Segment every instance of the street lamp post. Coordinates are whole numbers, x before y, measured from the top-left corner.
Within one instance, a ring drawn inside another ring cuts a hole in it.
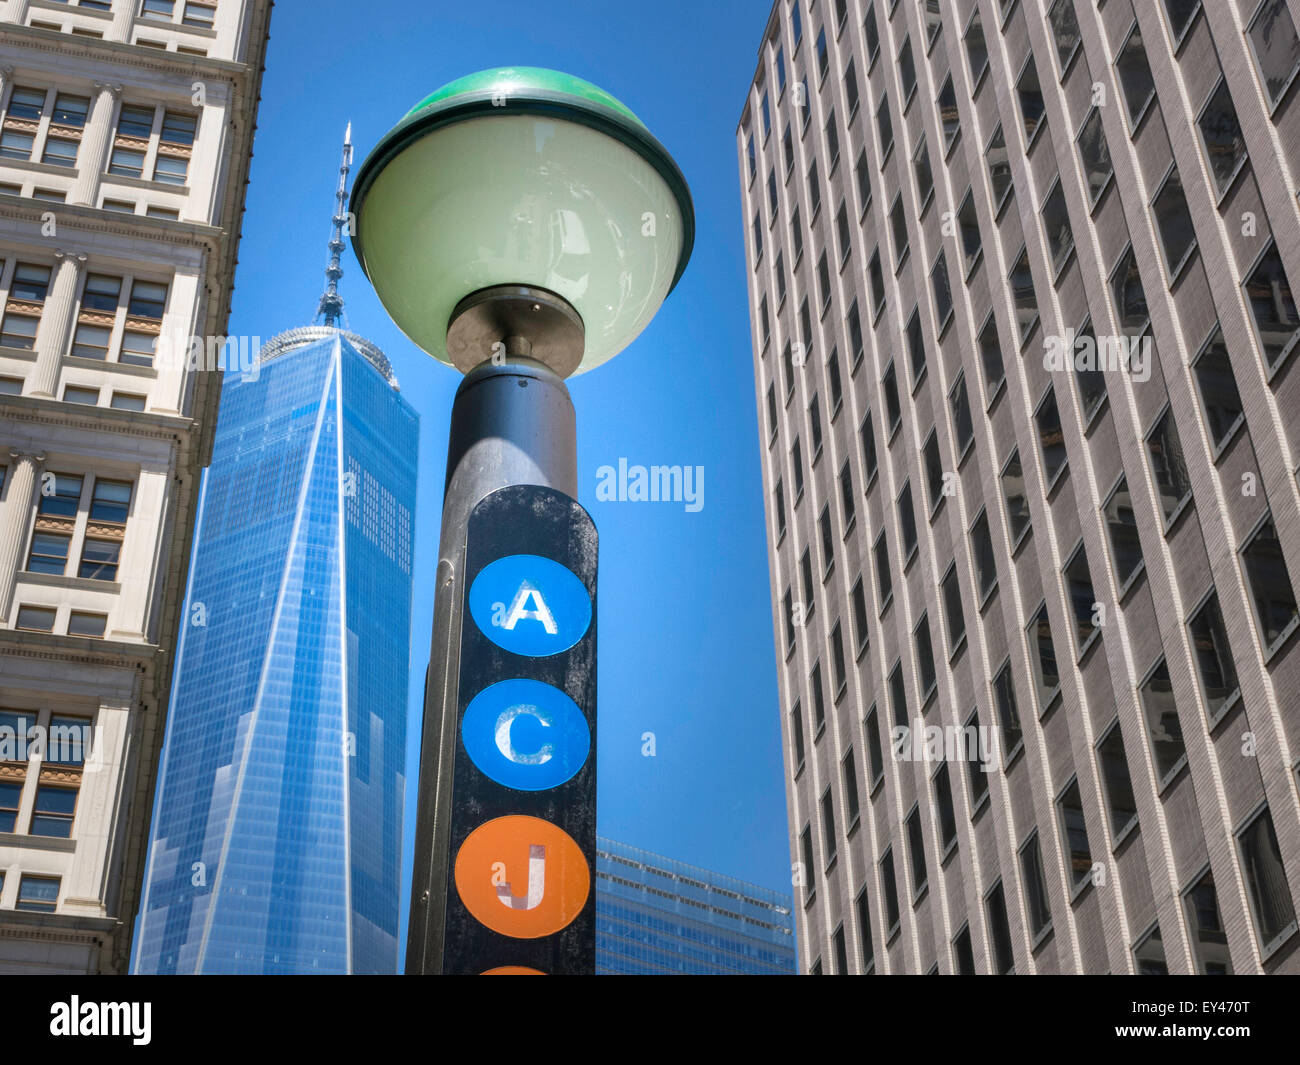
[[[684,271],[694,240],[694,214],[689,190],[673,159],[632,112],[608,93],[575,77],[539,68],[502,68],[460,78],[424,99],[381,140],[359,171],[352,199],[355,251],[387,311],[418,347],[465,374],[453,404],[424,719],[406,972],[591,972],[594,966],[596,533],[578,504],[574,410],[564,380],[614,357],[644,329]]]

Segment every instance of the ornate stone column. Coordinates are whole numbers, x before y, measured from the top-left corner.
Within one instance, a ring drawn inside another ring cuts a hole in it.
[[[121,84],[94,83],[95,98],[90,118],[83,132],[78,159],[78,176],[69,196],[69,203],[95,205],[100,182],[108,160],[116,102],[122,90]]]
[[[130,43],[135,13],[139,5],[138,0],[113,0],[112,8],[113,20],[110,39]]]
[[[46,456],[42,453],[23,452],[13,449],[8,453],[10,458],[4,506],[0,508],[0,625],[5,624],[10,611],[17,572],[21,564],[28,537],[28,525],[34,502],[38,478]]]
[[[73,311],[80,285],[81,271],[88,256],[59,250],[55,252],[57,264],[51,286],[44,305],[37,336],[37,361],[30,377],[27,395],[46,398],[54,398],[62,358],[68,345]]]

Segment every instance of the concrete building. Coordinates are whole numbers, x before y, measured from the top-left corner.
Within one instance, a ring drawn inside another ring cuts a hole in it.
[[[1293,280],[1299,278],[1300,8],[1293,0],[778,0],[770,15],[737,132],[791,832],[802,968],[814,973],[1300,972],[1296,912],[1300,891],[1300,658],[1295,578],[1300,576],[1300,378]]]
[[[207,338],[225,335],[269,22],[271,0],[8,0],[0,5],[0,531],[0,748],[0,844],[0,972],[123,972],[127,966],[188,561],[200,467],[208,462],[220,386]]]
[[[657,855],[598,836],[596,860],[597,975],[787,975],[795,973],[794,922],[790,897],[729,877]]]

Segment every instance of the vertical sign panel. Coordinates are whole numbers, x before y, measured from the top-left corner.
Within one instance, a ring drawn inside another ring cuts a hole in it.
[[[597,537],[593,522],[579,503],[552,488],[508,485],[478,502],[468,519],[460,666],[443,973],[503,973],[588,974],[594,972],[595,938],[596,674],[596,605]]]

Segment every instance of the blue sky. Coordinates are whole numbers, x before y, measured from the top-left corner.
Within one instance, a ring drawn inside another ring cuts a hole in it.
[[[734,133],[770,5],[762,2],[556,3],[432,4],[411,0],[363,5],[341,0],[293,0],[276,5],[229,332],[264,337],[311,320],[320,293],[339,149],[345,123],[352,120],[358,160],[420,98],[446,82],[475,70],[513,64],[555,67],[593,82],[622,99],[673,153],[692,188],[697,216],[695,253],[684,278],[649,328],[619,358],[569,383],[578,415],[579,500],[593,515],[601,536],[599,607],[599,831],[618,840],[780,890],[790,891],[778,710]],[[411,676],[407,864],[414,824],[414,793],[449,411],[459,375],[421,353],[390,323],[349,250],[342,284],[350,327],[383,347],[422,423]],[[630,463],[703,466],[704,508],[689,514],[681,504],[598,502],[596,470],[623,457]],[[656,757],[642,757],[642,733],[656,734]]]

